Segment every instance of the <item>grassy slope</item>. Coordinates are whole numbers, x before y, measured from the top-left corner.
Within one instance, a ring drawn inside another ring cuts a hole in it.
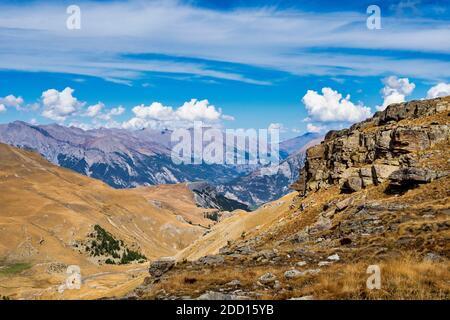
[[[94,263],[84,254],[79,253],[70,245],[76,240],[83,240],[92,229],[93,225],[98,224],[110,232],[118,239],[122,239],[129,247],[138,249],[151,259],[163,256],[173,255],[186,246],[203,233],[203,228],[190,225],[177,219],[173,211],[155,206],[143,194],[142,190],[115,190],[101,182],[50,164],[36,154],[0,144],[0,204],[0,260],[5,265],[17,263],[29,263],[34,266],[14,278],[2,279],[0,292],[18,297],[34,291],[43,294],[38,290],[53,288],[65,278],[65,273],[51,274],[45,272],[50,264],[59,263],[80,265],[85,276],[103,272],[125,272],[137,266],[99,266]]]

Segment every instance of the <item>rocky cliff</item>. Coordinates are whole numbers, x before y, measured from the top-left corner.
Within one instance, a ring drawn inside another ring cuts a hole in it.
[[[307,156],[304,167],[301,171],[300,178],[292,187],[303,195],[316,190],[338,184],[342,192],[349,193],[361,190],[371,185],[377,185],[389,179],[392,190],[407,188],[420,183],[428,182],[449,173],[424,161],[434,153],[433,146],[440,142],[447,141],[450,136],[450,128],[447,114],[450,110],[450,96],[431,100],[414,101],[390,105],[384,111],[378,112],[371,118],[365,121],[354,125],[348,129],[328,132],[322,143],[307,150]]]

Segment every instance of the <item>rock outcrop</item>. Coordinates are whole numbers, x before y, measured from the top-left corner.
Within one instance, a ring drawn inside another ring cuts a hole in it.
[[[450,97],[429,100],[414,101],[390,105],[383,111],[378,112],[371,118],[356,124],[347,129],[328,132],[321,144],[308,149],[304,167],[301,171],[300,178],[292,187],[303,195],[321,188],[338,184],[342,192],[349,193],[361,190],[371,185],[376,185],[390,179],[393,185],[410,185],[416,183],[428,182],[439,177],[445,176],[449,172],[441,172],[435,168],[421,168],[419,151],[432,149],[435,144],[450,140],[450,126],[448,120],[450,108]]]
[[[149,268],[149,272],[151,276],[155,278],[159,278],[175,266],[176,262],[175,258],[169,257],[165,257],[151,263]]]

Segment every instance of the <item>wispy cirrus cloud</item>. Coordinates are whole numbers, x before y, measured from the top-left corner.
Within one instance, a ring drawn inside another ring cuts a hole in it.
[[[428,79],[447,79],[450,66],[450,29],[446,21],[414,17],[401,19],[383,17],[383,30],[368,30],[365,25],[366,12],[342,12],[312,13],[294,9],[278,9],[274,7],[236,9],[225,11],[201,8],[178,1],[156,1],[94,2],[84,1],[79,4],[82,11],[82,30],[66,30],[66,7],[59,4],[29,3],[25,5],[0,5],[0,69],[59,72],[100,77],[109,81],[131,85],[134,80],[146,77],[147,73],[156,72],[172,74],[182,74],[236,81],[258,85],[267,85],[271,83],[270,79],[259,79],[241,68],[241,64],[260,68],[277,70],[297,75],[339,75],[371,76],[392,73]],[[148,53],[166,55],[172,59],[148,58],[131,58],[130,54],[144,54]],[[189,57],[202,60],[193,62],[182,61],[178,57]],[[408,51],[417,53],[416,58],[400,54]],[[376,50],[390,50],[390,55],[379,55]],[[234,64],[227,66],[219,65],[216,61]],[[328,48],[335,48],[335,52],[329,52]],[[342,50],[351,48],[362,51]]]

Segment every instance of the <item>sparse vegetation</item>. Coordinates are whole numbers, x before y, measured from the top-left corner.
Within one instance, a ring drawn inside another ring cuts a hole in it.
[[[90,237],[94,239],[90,243],[90,245],[86,249],[92,256],[97,257],[108,257],[104,262],[107,264],[126,264],[134,262],[142,263],[148,259],[139,252],[131,250],[127,248],[122,240],[115,239],[113,235],[98,225],[94,225],[94,232],[90,234]]]
[[[7,265],[1,268],[0,269],[0,276],[6,276],[19,274],[24,271],[31,268],[33,266],[29,263],[17,263],[13,264]]]

